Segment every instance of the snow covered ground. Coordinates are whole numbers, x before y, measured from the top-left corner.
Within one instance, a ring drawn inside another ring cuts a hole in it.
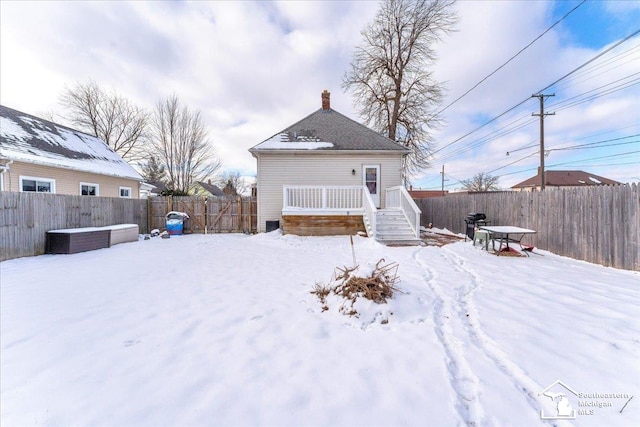
[[[311,291],[316,282],[329,282],[335,267],[353,264],[349,237],[304,238],[273,233],[254,235],[191,235],[121,244],[107,249],[71,255],[48,255],[1,262],[1,426],[46,425],[113,426],[202,426],[206,425],[341,426],[513,426],[546,425],[617,426],[640,425],[640,274],[586,263],[538,250],[528,258],[496,257],[464,241],[440,247],[385,247],[368,238],[354,237],[357,262],[362,265],[383,259],[399,263],[400,293],[386,305],[360,304],[361,318],[342,315],[334,298],[326,312]]]

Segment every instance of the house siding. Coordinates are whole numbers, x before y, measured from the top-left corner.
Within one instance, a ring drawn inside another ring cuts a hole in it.
[[[94,174],[66,169],[57,168],[21,162],[14,162],[9,165],[9,170],[3,174],[3,190],[16,192],[20,192],[20,176],[25,176],[51,179],[55,180],[55,194],[80,195],[80,183],[90,183],[99,185],[99,197],[120,197],[119,191],[120,187],[127,187],[131,188],[131,198],[135,199],[139,198],[139,182],[131,179]]]
[[[332,185],[341,186],[362,185],[362,165],[380,164],[381,192],[381,208],[385,205],[385,193],[384,189],[402,184],[401,172],[402,162],[402,153],[395,153],[385,154],[373,154],[361,153],[347,154],[263,153],[258,154],[257,165],[258,232],[266,232],[266,221],[279,220],[282,227],[282,221],[283,185]],[[357,171],[355,175],[351,174],[353,170]]]

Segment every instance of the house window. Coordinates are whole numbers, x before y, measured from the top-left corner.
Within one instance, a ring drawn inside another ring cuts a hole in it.
[[[131,188],[129,187],[120,187],[119,190],[119,194],[121,198],[131,198]]]
[[[55,180],[44,178],[32,177],[20,176],[20,192],[34,192],[51,193],[55,193]]]
[[[84,196],[99,196],[99,186],[98,184],[88,183],[80,183],[80,194]]]

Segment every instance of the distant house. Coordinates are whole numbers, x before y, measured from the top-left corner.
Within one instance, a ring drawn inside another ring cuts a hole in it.
[[[211,179],[207,182],[203,182],[199,181],[195,182],[191,185],[190,192],[191,194],[196,195],[207,197],[224,197],[225,193],[217,186],[211,183]]]
[[[156,187],[153,185],[149,183],[145,182],[141,182],[140,185],[140,190],[139,190],[141,199],[146,199],[150,197],[158,195],[159,194],[155,193]]]
[[[281,227],[284,233],[307,235],[353,234],[358,231],[364,231],[380,240],[415,240],[419,234],[419,210],[402,185],[402,161],[409,152],[406,148],[330,108],[330,94],[326,90],[321,94],[322,107],[304,118],[279,132],[249,150],[257,160],[257,187],[258,231],[262,232]],[[395,219],[397,227],[391,232],[387,222]]]
[[[430,190],[414,189],[412,186],[408,191],[412,198],[415,200],[426,198],[437,197],[441,197],[447,195],[449,191],[447,190],[444,191],[440,190]]]
[[[550,170],[544,172],[545,180],[545,189],[558,188],[581,187],[603,185],[620,185],[621,183],[613,180],[583,171],[577,170],[566,170],[562,171]],[[511,187],[515,191],[540,191],[541,179],[539,172],[538,174]]]
[[[101,140],[93,136],[69,128],[4,106],[0,106],[0,190],[18,192],[39,192],[63,194],[108,197],[139,198],[140,184],[144,179],[131,166]]]

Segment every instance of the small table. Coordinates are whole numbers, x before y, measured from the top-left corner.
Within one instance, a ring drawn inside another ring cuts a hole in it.
[[[525,235],[537,233],[536,231],[514,226],[481,226],[478,230],[484,230],[489,232],[492,237],[492,247],[495,252],[495,240],[499,240],[500,244],[498,251],[498,255],[499,255],[504,244],[508,251],[510,242],[518,243],[522,250],[523,248],[521,241]],[[528,257],[529,256],[528,251],[524,251]]]

